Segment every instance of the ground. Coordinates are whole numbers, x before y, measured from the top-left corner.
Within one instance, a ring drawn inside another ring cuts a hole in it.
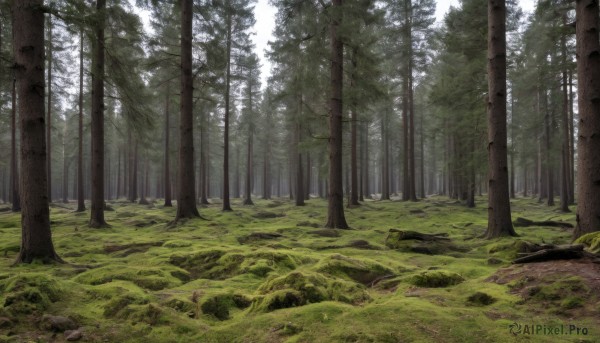
[[[55,248],[67,264],[50,266],[39,264],[12,266],[20,245],[20,216],[3,210],[0,216],[0,342],[64,342],[66,329],[47,324],[56,315],[80,330],[85,342],[600,342],[600,266],[590,261],[563,261],[511,266],[510,261],[518,255],[522,242],[570,244],[572,230],[558,227],[538,227],[516,228],[520,237],[487,241],[481,238],[488,220],[485,199],[479,198],[474,210],[443,197],[433,197],[416,203],[395,201],[367,201],[361,206],[345,210],[351,230],[329,230],[322,227],[326,220],[326,201],[311,198],[304,207],[296,207],[288,199],[258,200],[255,206],[242,206],[240,201],[233,201],[235,212],[221,212],[218,200],[199,210],[205,219],[193,219],[174,227],[168,223],[175,217],[175,208],[163,208],[160,202],[141,206],[121,201],[110,202],[106,217],[111,228],[95,229],[87,227],[89,213],[74,213],[72,204],[52,204],[51,215]],[[531,199],[512,200],[513,218],[574,222],[574,213],[561,213]],[[431,234],[446,233],[448,238],[433,242],[396,241],[397,233],[388,229],[409,230]]]

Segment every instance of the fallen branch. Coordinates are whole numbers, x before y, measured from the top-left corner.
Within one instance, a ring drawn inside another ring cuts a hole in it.
[[[557,246],[553,248],[549,248],[541,250],[531,253],[526,253],[525,256],[516,259],[511,263],[516,264],[538,262],[557,260],[578,259],[587,255],[584,252],[584,245],[580,244],[576,245]]]
[[[570,223],[566,222],[554,221],[535,221],[524,218],[518,217],[513,223],[515,227],[524,227],[537,226],[552,227],[573,228],[574,226]]]

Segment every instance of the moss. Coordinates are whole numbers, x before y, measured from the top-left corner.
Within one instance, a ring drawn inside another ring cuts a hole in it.
[[[130,305],[137,305],[146,304],[150,301],[147,298],[138,296],[134,294],[130,293],[129,294],[118,296],[109,301],[103,308],[103,313],[104,317],[113,318],[118,318],[125,319],[129,317],[132,312],[129,308]]]
[[[180,279],[176,278],[164,268],[137,268],[126,266],[113,265],[90,270],[80,274],[74,279],[78,282],[93,285],[99,285],[112,282],[114,280],[121,280],[130,281],[140,287],[154,291],[172,287],[181,283]],[[179,272],[179,270],[174,270],[174,272]]]
[[[59,285],[58,281],[43,274],[35,273],[30,274],[24,274],[6,279],[1,282],[2,286],[1,288],[6,295],[5,297],[4,306],[9,312],[16,314],[27,314],[44,311],[50,306],[50,304],[59,300],[62,290]]]
[[[437,270],[432,271],[426,271],[416,275],[410,278],[410,282],[415,285],[421,287],[435,288],[446,287],[458,284],[464,281],[464,278],[460,275],[456,273],[445,271]]]
[[[327,274],[350,279],[365,285],[371,284],[375,281],[387,276],[393,276],[394,272],[389,268],[382,265],[374,261],[366,259],[355,259],[339,254],[335,254],[329,256],[321,261],[317,267],[317,271]]]
[[[473,305],[486,306],[494,303],[498,299],[496,299],[488,294],[483,292],[476,292],[467,298],[467,303],[471,305]]]
[[[584,301],[582,298],[575,296],[571,296],[566,298],[562,301],[560,305],[563,309],[568,309],[566,310],[582,307],[584,306]]]
[[[589,251],[595,253],[600,253],[600,230],[599,232],[595,232],[584,235],[579,238],[574,242],[580,244],[585,244],[588,248]]]
[[[233,307],[241,308],[245,308],[249,306],[251,302],[248,298],[242,295],[236,294],[219,294],[210,297],[203,301],[200,308],[204,314],[210,315],[220,320],[225,320],[229,319],[230,315],[230,309]]]

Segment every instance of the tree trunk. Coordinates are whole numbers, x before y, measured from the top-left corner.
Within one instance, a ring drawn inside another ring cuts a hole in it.
[[[329,139],[328,143],[329,157],[329,178],[330,182],[328,196],[328,219],[325,226],[329,228],[347,229],[348,225],[345,220],[343,203],[342,174],[342,156],[343,152],[342,145],[342,113],[343,69],[343,43],[338,34],[338,28],[341,23],[341,12],[342,0],[332,0],[333,8],[334,9],[330,24],[331,50],[331,94],[329,120]]]
[[[488,104],[488,162],[489,168],[488,195],[489,199],[488,210],[488,227],[485,235],[489,239],[507,235],[516,236],[511,220],[511,214],[509,196],[507,158],[507,150],[506,79],[506,7],[505,0],[488,0],[488,83],[489,87]]]
[[[224,140],[223,175],[223,192],[222,196],[223,200],[223,204],[222,211],[233,211],[230,204],[229,185],[229,126],[230,104],[230,93],[231,71],[231,60],[232,38],[232,22],[230,13],[227,17],[226,56],[226,61],[227,65],[226,78],[225,103],[224,126]]]
[[[265,139],[264,151],[263,164],[263,199],[271,199],[272,188],[271,171],[270,161],[271,149],[271,139],[270,126],[271,124],[270,119],[270,115],[268,112],[267,115],[269,119],[267,125],[267,129],[266,127],[267,133]]]
[[[381,121],[381,128],[382,150],[382,157],[381,178],[382,176],[381,185],[382,188],[381,193],[381,200],[390,200],[390,185],[389,183],[390,179],[389,172],[390,168],[389,155],[389,142],[387,122],[388,118],[388,113],[386,109]]]
[[[179,179],[177,209],[175,221],[185,218],[191,218],[200,216],[196,206],[195,184],[193,134],[193,88],[192,65],[192,34],[193,0],[182,0],[181,7],[181,76],[180,134],[179,169]]]
[[[93,43],[92,72],[92,100],[91,123],[91,132],[92,138],[91,142],[92,160],[91,176],[92,180],[91,199],[91,215],[89,225],[96,228],[103,227],[107,225],[104,218],[104,117],[104,78],[105,74],[104,35],[105,18],[106,0],[97,0],[96,5],[96,10],[98,17],[94,35],[96,39]]]
[[[578,169],[578,179],[577,186],[578,202],[576,219],[577,223],[574,233],[574,239],[587,233],[600,231],[600,103],[597,99],[600,95],[600,58],[600,48],[598,32],[599,28],[599,17],[598,2],[594,0],[577,0],[576,5],[577,26],[576,31],[577,43],[578,103],[579,112]]]
[[[68,156],[66,146],[66,140],[68,128],[66,125],[65,128],[63,135],[63,175],[62,198],[62,202],[66,204],[68,201]]]
[[[172,207],[171,183],[170,168],[170,106],[170,83],[167,83],[166,89],[165,112],[165,139],[164,162],[164,207]]]
[[[12,103],[11,124],[11,193],[11,208],[12,212],[17,212],[21,211],[21,203],[20,199],[18,167],[18,161],[16,149],[16,123],[17,111],[16,107],[17,105],[16,100],[17,96],[16,91],[16,73],[13,78],[12,87],[12,94],[11,98]],[[14,29],[14,23],[13,26]]]
[[[424,159],[425,159],[424,152],[424,139],[423,118],[424,116],[422,112],[419,118],[420,141],[420,169],[419,167],[420,173],[420,195],[421,199],[426,197],[425,190],[425,180]]]
[[[570,161],[569,166],[570,164],[570,181],[569,179],[570,185],[569,204],[574,206],[575,202],[575,149],[575,137],[574,128],[575,124],[574,119],[574,101],[575,95],[573,91],[573,71],[569,69],[569,121],[568,119],[569,125],[570,145],[569,143],[570,150],[569,157]]]
[[[251,196],[252,191],[253,169],[253,138],[254,130],[253,123],[250,123],[249,128],[248,138],[247,153],[246,178],[245,191],[245,198],[243,204],[246,205],[254,205]],[[252,111],[251,107],[249,111]]]
[[[416,192],[416,183],[415,152],[415,138],[414,131],[415,131],[414,118],[415,114],[414,105],[413,76],[412,75],[412,42],[409,48],[411,56],[409,62],[409,74],[408,76],[409,82],[409,140],[409,197],[410,201],[417,201]]]
[[[49,206],[47,189],[45,128],[44,115],[44,16],[42,0],[23,0],[13,2],[14,31],[13,42],[18,89],[21,145],[21,173],[20,186],[23,207],[21,213],[22,239],[19,254],[15,263],[30,263],[37,259],[45,263],[56,261],[63,262],[56,253],[53,246],[50,227]]]
[[[561,37],[562,63],[563,67],[562,76],[562,94],[563,98],[562,109],[562,123],[563,137],[561,153],[561,182],[560,203],[561,211],[566,212],[570,212],[568,207],[569,201],[569,183],[570,178],[569,174],[570,170],[569,164],[570,162],[569,151],[570,153],[569,144],[569,103],[568,86],[567,57],[566,37],[563,33]],[[563,25],[567,26],[567,18],[565,13],[563,16]]]
[[[46,131],[47,159],[46,158],[47,166],[48,194],[48,198],[49,202],[52,202],[52,149],[51,140],[52,118],[52,75],[53,53],[52,23],[52,16],[50,13],[47,18],[48,41],[47,58],[48,64],[47,95],[47,108]]]
[[[546,169],[545,167],[546,175],[547,205],[550,206],[554,206],[554,185],[553,164],[551,160],[552,141],[550,135],[551,137],[551,111],[550,106],[548,100],[548,96],[546,91],[544,91],[544,107],[545,112],[544,119],[545,132],[544,136],[545,140],[545,153]]]
[[[310,200],[311,182],[311,176],[312,178],[311,171],[311,161],[310,154],[308,151],[306,154],[306,175],[305,177],[306,181],[304,190],[305,200]]]
[[[403,145],[403,161],[402,165],[403,171],[402,198],[403,201],[407,201],[410,199],[409,172],[409,123],[408,125],[409,102],[408,89],[409,85],[408,76],[405,76],[405,79],[403,83],[402,116],[402,127],[403,131],[402,133]]]
[[[208,155],[208,119],[209,113],[205,112],[201,112],[201,123],[200,156],[201,186],[200,204],[205,205],[209,205],[208,196],[208,185],[209,179],[208,166],[209,162]]]
[[[360,205],[358,201],[359,197],[358,178],[357,149],[358,141],[357,143],[358,120],[356,96],[354,96],[352,100],[351,111],[351,185],[349,206],[356,206]],[[357,63],[357,48],[355,47],[352,53],[352,73],[350,83],[350,87],[354,89],[356,87],[355,83]]]

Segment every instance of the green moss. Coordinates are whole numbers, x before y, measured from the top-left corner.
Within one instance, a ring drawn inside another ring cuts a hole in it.
[[[442,287],[446,287],[458,284],[464,281],[464,278],[460,275],[456,273],[446,271],[436,270],[431,271],[426,271],[416,275],[410,278],[410,282],[415,285],[421,287],[438,288]]]
[[[243,308],[250,306],[251,302],[248,298],[242,295],[238,294],[218,294],[208,298],[202,302],[200,308],[204,314],[210,315],[220,320],[225,320],[229,319],[230,315],[230,310],[232,307]]]
[[[584,301],[582,298],[575,296],[571,296],[566,298],[561,302],[560,306],[563,308],[568,310],[571,309],[582,307],[584,306]]]
[[[169,271],[169,269],[177,274],[181,271],[170,268],[138,268],[114,265],[90,270],[80,274],[74,279],[78,282],[93,285],[98,285],[112,282],[114,280],[123,280],[132,282],[142,288],[153,290],[159,290],[175,286],[181,283],[180,279],[173,276]]]
[[[588,248],[588,250],[594,253],[600,253],[600,230],[599,232],[595,232],[584,235],[579,238],[574,242],[580,244],[585,244]]]
[[[5,293],[4,307],[10,312],[16,314],[27,314],[44,311],[50,306],[50,304],[59,300],[62,290],[58,282],[54,279],[43,274],[35,273],[30,274],[24,274],[2,280],[0,289]]]
[[[357,259],[339,254],[333,254],[322,260],[317,266],[316,270],[323,273],[335,276],[347,278],[365,285],[369,285],[378,280],[384,277],[389,277],[395,274],[391,269],[375,261],[367,259]]]
[[[489,305],[497,301],[495,300],[498,300],[488,294],[483,292],[476,292],[467,298],[467,303],[471,305],[475,305],[484,306]]]
[[[129,317],[133,311],[128,307],[131,305],[139,305],[146,304],[150,301],[145,297],[141,297],[133,293],[129,293],[125,295],[118,296],[109,301],[103,308],[103,313],[104,317],[108,317],[125,319]]]

